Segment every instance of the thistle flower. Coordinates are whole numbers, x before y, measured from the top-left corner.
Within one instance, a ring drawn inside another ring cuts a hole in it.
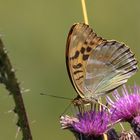
[[[129,122],[133,130],[138,137],[140,137],[140,94],[139,87],[135,86],[134,87],[133,91],[129,90],[129,92],[125,86],[123,86],[122,91],[122,96],[121,96],[116,89],[113,94],[114,101],[109,97],[107,97],[107,101],[111,106],[110,110],[111,116],[111,121],[113,122],[124,121]]]
[[[138,116],[140,113],[140,96],[139,87],[134,86],[133,93],[131,90],[129,94],[129,92],[125,86],[123,86],[122,91],[122,96],[121,96],[116,89],[115,92],[114,90],[113,97],[115,101],[114,101],[109,97],[107,97],[107,101],[111,106],[110,110],[111,114],[111,120],[115,122],[115,121],[119,121],[118,120],[131,122],[132,121],[134,117]]]
[[[108,112],[104,110],[100,111],[87,111],[82,114],[78,114],[75,118],[67,115],[66,116],[62,116],[60,122],[63,129],[68,129],[74,133],[77,138],[81,139],[82,136],[82,140],[94,140],[94,139],[98,140],[102,140],[103,138],[103,134],[108,130],[108,126],[110,121],[110,118]]]

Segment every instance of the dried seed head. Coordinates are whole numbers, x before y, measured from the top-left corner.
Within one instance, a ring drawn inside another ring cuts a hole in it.
[[[119,140],[140,140],[138,139],[137,138],[137,137],[134,132],[132,132],[124,131],[126,132],[122,132],[120,136]]]

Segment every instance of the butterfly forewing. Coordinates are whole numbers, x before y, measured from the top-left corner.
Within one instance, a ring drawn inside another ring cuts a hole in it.
[[[123,84],[127,82],[128,78],[132,76],[137,70],[137,62],[135,59],[133,54],[128,47],[124,44],[120,43],[116,41],[108,41],[96,35],[96,34],[88,25],[81,23],[72,26],[67,39],[66,58],[66,62],[69,75],[72,83],[74,87],[80,96],[83,98],[87,96],[99,96],[107,93]]]
[[[83,91],[85,90],[84,83],[83,85],[84,81],[86,72],[86,64],[89,56],[92,50],[96,48],[96,46],[102,43],[103,42],[105,42],[105,40],[100,37],[99,38],[88,25],[84,24],[77,24],[73,25],[69,33],[67,40],[66,57],[66,62],[69,75],[71,80],[74,87],[78,93],[79,95],[83,97],[84,95]]]

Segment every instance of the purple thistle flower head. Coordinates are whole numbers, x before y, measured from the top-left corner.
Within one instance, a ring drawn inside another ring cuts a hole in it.
[[[82,114],[78,114],[76,118],[71,117],[71,118],[67,116],[63,116],[62,115],[61,120],[60,122],[63,127],[61,128],[67,128],[75,132],[83,135],[87,137],[91,137],[91,136],[95,137],[99,137],[103,135],[108,129],[108,124],[109,126],[110,119],[109,115],[107,111],[87,111]]]
[[[107,101],[110,106],[111,106],[110,110],[111,114],[111,120],[113,121],[117,121],[119,120],[124,121],[128,121],[128,122],[132,121],[133,118],[140,114],[140,96],[139,87],[135,86],[134,85],[133,93],[130,89],[130,93],[125,86],[123,86],[122,91],[122,96],[119,94],[117,90],[114,91],[113,96],[113,97],[115,101],[114,101],[109,97],[107,97]]]
[[[107,112],[105,111],[101,111],[97,112],[95,111],[91,111],[89,112],[85,112],[85,113],[81,115],[80,113],[78,116],[78,118],[79,122],[75,122],[73,125],[74,129],[79,132],[89,136],[91,135],[98,136],[103,134],[108,128],[109,120],[109,116]]]

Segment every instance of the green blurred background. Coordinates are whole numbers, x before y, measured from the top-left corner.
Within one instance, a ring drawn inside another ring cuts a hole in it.
[[[41,92],[67,97],[74,98],[76,94],[69,80],[65,64],[65,47],[67,34],[72,24],[79,22],[83,22],[83,18],[80,0],[73,0],[69,1],[65,0],[23,0],[0,0],[0,35],[1,33],[5,45],[9,53],[13,66],[17,71],[16,73],[22,87],[31,91],[23,94],[24,99],[29,118],[32,132],[34,140],[70,140],[74,139],[71,132],[60,130],[59,117],[69,103],[67,100],[61,100],[40,95]],[[98,34],[107,39],[115,39],[119,41],[124,42],[131,47],[132,50],[135,54],[139,61],[140,57],[139,55],[140,49],[139,45],[140,37],[140,0],[135,0],[131,1],[125,0],[87,0],[87,6],[89,21],[90,25]],[[14,140],[17,129],[15,125],[17,118],[13,112],[9,113],[13,108],[14,104],[11,97],[4,88],[3,86],[0,86],[0,140]],[[133,84],[135,82],[139,85],[139,72],[129,80],[128,84]],[[21,140],[21,134],[19,134],[17,140]]]

